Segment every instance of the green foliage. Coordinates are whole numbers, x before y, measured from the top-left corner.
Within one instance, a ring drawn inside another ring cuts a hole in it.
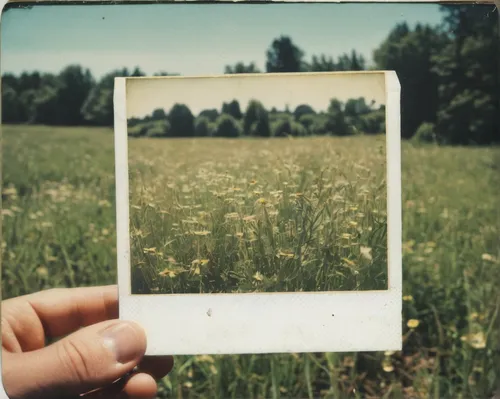
[[[364,133],[373,134],[386,133],[386,118],[385,107],[381,107],[380,109],[368,112],[364,114],[359,117],[359,121],[357,125],[358,129]]]
[[[283,118],[273,124],[272,128],[272,132],[274,137],[283,137],[292,136],[296,137],[303,136],[307,135],[307,131],[305,127],[301,124],[295,121],[290,117],[286,117],[288,118]]]
[[[159,108],[154,110],[151,115],[151,120],[165,120],[169,117],[168,116],[164,109]]]
[[[303,63],[304,52],[294,44],[291,38],[287,36],[281,36],[274,40],[269,48],[266,52],[266,70],[268,73],[273,72],[283,73],[290,72],[299,72],[304,70],[304,61]]]
[[[433,69],[439,78],[439,105],[437,111],[436,131],[440,141],[449,144],[477,144],[500,143],[500,52],[498,10],[493,6],[479,6],[473,9],[464,5],[449,5],[442,7],[445,17],[445,25],[449,34],[449,40],[445,48],[433,58],[435,64]]]
[[[200,112],[199,117],[205,117],[211,122],[215,122],[219,116],[219,113],[217,109],[207,109]]]
[[[169,112],[168,117],[170,124],[170,135],[173,137],[193,137],[195,132],[194,129],[194,117],[189,108],[184,104],[174,104]]]
[[[236,74],[255,73],[260,73],[260,71],[257,67],[253,62],[247,65],[241,62],[239,62],[232,66],[229,65],[225,67],[225,74]]]
[[[412,138],[412,142],[413,141],[417,143],[435,143],[436,141],[435,124],[433,123],[424,122],[417,130],[415,134]]]
[[[354,49],[350,54],[344,53],[338,57],[336,62],[332,56],[326,56],[324,53],[319,56],[313,55],[310,63],[305,66],[305,70],[312,72],[322,72],[345,71],[360,71],[366,69],[366,61],[362,55],[357,53]]]
[[[302,115],[299,119],[299,123],[303,125],[306,130],[310,134],[312,134],[312,129],[315,122],[317,118],[316,115],[310,114],[304,114],[306,115]]]
[[[262,103],[256,100],[251,100],[247,106],[244,117],[243,122],[243,131],[245,135],[249,136],[253,136],[270,137],[271,133],[268,113]]]
[[[310,397],[344,398],[353,396],[354,388],[358,397],[378,397],[492,398],[500,380],[500,331],[497,327],[500,308],[498,285],[500,280],[498,226],[499,148],[417,147],[402,142],[403,259],[403,350],[392,353],[376,352],[210,356],[177,356],[175,369],[159,383],[158,398],[187,397],[199,398],[232,397]],[[2,126],[3,165],[2,176],[2,295],[4,299],[56,287],[92,286],[116,283],[116,238],[113,130],[97,128],[59,128],[35,126],[12,127]],[[181,175],[174,168],[182,163],[161,155],[166,153],[202,157],[201,162],[213,162],[213,150],[206,151],[207,140],[165,142],[164,149],[140,139],[129,141],[132,164],[138,168],[153,155],[161,157],[160,171],[175,177]],[[324,147],[326,153],[335,151],[362,164],[377,154],[384,138],[364,136],[338,139],[321,137],[320,140],[340,140],[330,149],[310,138],[290,140],[306,157],[296,157],[294,162],[313,162],[325,166],[324,157],[311,157]],[[270,167],[268,160],[259,150],[242,152],[256,171]],[[386,196],[378,196],[369,185],[366,206],[355,212],[378,215],[372,210],[384,211],[385,207],[375,208],[374,204]],[[239,238],[224,237],[219,248],[239,249]],[[161,216],[152,220],[171,229],[172,218]],[[179,195],[185,182],[181,182],[163,195]],[[283,262],[284,268],[295,265],[296,259],[276,258],[273,262]],[[349,180],[345,195],[366,180]],[[194,214],[191,209],[180,209],[178,216],[184,220]],[[233,213],[232,205],[220,200],[222,221],[225,209]],[[416,329],[406,326],[410,318],[420,321]],[[283,155],[283,140],[272,151]],[[214,150],[233,152],[218,142]],[[370,174],[381,167],[376,157]],[[265,223],[260,223],[262,237],[266,237]],[[258,224],[250,221],[243,224],[247,228]],[[198,237],[203,242],[214,238]],[[232,265],[230,257],[222,260]],[[254,142],[256,149],[263,143]]]
[[[313,115],[316,113],[314,109],[310,106],[307,104],[301,104],[296,107],[293,113],[295,120],[299,121],[302,116],[310,114]]]
[[[222,114],[218,119],[216,128],[214,136],[219,137],[231,138],[235,138],[239,137],[242,133],[240,126],[238,122],[235,118],[228,114]]]
[[[390,33],[387,38],[374,53],[374,59],[378,69],[387,70],[396,70],[401,86],[401,122],[402,138],[411,138],[422,121],[432,122],[436,121],[436,112],[438,105],[438,91],[439,79],[433,68],[433,57],[441,52],[446,44],[447,39],[443,34],[431,27],[418,24],[412,32],[406,23],[399,23]]]
[[[326,114],[326,118],[325,129],[329,134],[343,136],[348,135],[353,133],[352,128],[348,124],[345,117],[343,109],[343,105],[340,101],[336,99],[332,99],[329,106]]]
[[[195,121],[195,136],[200,137],[208,137],[213,135],[215,129],[212,125],[212,123],[207,117],[203,116],[199,116]]]
[[[224,102],[222,106],[221,113],[230,115],[234,118],[238,120],[242,118],[244,116],[243,115],[240,108],[239,102],[236,100],[232,100],[231,102],[227,103]]]
[[[171,133],[171,126],[168,120],[164,119],[160,120],[156,120],[149,122],[146,126],[146,131],[145,135],[148,137],[165,137],[170,135]]]

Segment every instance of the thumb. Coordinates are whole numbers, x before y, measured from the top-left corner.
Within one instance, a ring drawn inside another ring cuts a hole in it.
[[[75,396],[112,383],[134,368],[141,361],[146,349],[146,338],[144,330],[135,323],[115,320],[100,323],[81,329],[49,346],[39,350],[18,354],[12,354],[9,369],[12,390],[7,390],[10,398],[51,398]]]

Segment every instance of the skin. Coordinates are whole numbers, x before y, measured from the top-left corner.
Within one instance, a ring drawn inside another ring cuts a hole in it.
[[[87,392],[84,398],[137,399],[156,397],[157,381],[169,373],[173,367],[172,356],[158,357],[145,357],[146,335],[143,329],[135,323],[118,320],[118,294],[117,285],[110,286],[64,289],[53,289],[2,301],[1,315],[2,347],[2,377],[5,390],[11,399],[52,398],[76,398]],[[114,352],[104,345],[103,333],[122,324],[127,332],[126,346],[129,353],[126,361],[118,362]],[[46,346],[46,339],[58,340]]]

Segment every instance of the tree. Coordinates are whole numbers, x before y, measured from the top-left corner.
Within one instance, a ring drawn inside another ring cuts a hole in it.
[[[303,62],[304,52],[292,42],[291,38],[287,36],[281,36],[274,40],[266,53],[267,58],[266,65],[266,71],[275,73],[276,72],[299,72],[304,70],[304,64]]]
[[[181,104],[175,103],[169,112],[168,118],[170,123],[170,135],[173,137],[193,137],[195,132],[194,129],[194,117],[189,108],[185,104]]]
[[[260,71],[257,67],[254,62],[251,63],[247,65],[241,62],[237,62],[234,66],[227,65],[225,68],[225,74],[235,74],[256,73],[260,73]]]
[[[311,62],[307,66],[307,70],[311,72],[324,72],[337,71],[337,65],[335,61],[331,56],[327,57],[326,55],[322,54],[319,56],[314,55]]]
[[[115,77],[128,77],[130,72],[125,68],[120,70],[115,70],[105,75],[92,89],[82,107],[82,114],[85,121],[94,125],[109,126],[113,126],[114,119],[113,104],[114,82]]]
[[[240,106],[238,100],[234,100],[229,103],[223,103],[221,113],[229,114],[230,115],[234,118],[238,120],[241,119],[243,115],[240,109]]]
[[[435,129],[438,141],[450,144],[488,144],[500,142],[500,60],[498,10],[491,6],[480,6],[449,5],[440,7],[445,15],[444,27],[449,33],[449,41],[442,51],[434,56],[435,65],[434,70],[439,78],[439,88],[438,93],[439,104]]]
[[[315,110],[310,106],[306,104],[301,104],[296,107],[293,113],[294,116],[296,120],[300,120],[300,118],[304,115],[312,114],[313,115],[315,114]]]
[[[211,122],[215,122],[217,119],[219,115],[219,113],[217,109],[207,109],[201,111],[198,116],[201,117],[205,117]]]
[[[2,123],[19,123],[25,121],[25,117],[24,108],[19,96],[15,89],[8,83],[2,81]]]
[[[160,108],[158,108],[153,111],[151,115],[151,120],[157,121],[158,120],[167,120],[168,117],[164,109]]]
[[[218,119],[214,136],[219,137],[231,138],[235,138],[240,137],[241,133],[241,129],[239,125],[237,120],[228,114],[222,114]]]
[[[207,137],[212,136],[212,132],[213,133],[210,120],[206,117],[202,116],[199,116],[195,121],[195,136],[200,137]]]
[[[251,100],[248,105],[245,114],[243,122],[243,131],[245,135],[257,136],[266,137],[271,137],[271,132],[269,122],[269,118],[268,113],[264,107],[259,101],[255,100]]]
[[[82,125],[85,121],[81,111],[84,104],[94,84],[94,80],[89,70],[85,69],[78,65],[70,65],[62,70],[57,79],[59,84],[57,90],[57,95],[59,111],[59,123],[65,125]]]
[[[438,104],[438,75],[433,70],[433,57],[442,51],[446,42],[445,36],[436,29],[429,26],[416,25],[415,31],[411,31],[406,23],[396,25],[387,38],[374,53],[374,59],[378,69],[387,70],[396,70],[401,86],[401,129],[403,138],[409,138],[414,134],[420,124],[426,121],[431,123],[435,121]]]
[[[347,122],[342,108],[343,104],[337,99],[332,99],[329,105],[326,116],[327,117],[325,127],[327,132],[333,135],[345,136],[351,133],[351,129],[349,127]]]

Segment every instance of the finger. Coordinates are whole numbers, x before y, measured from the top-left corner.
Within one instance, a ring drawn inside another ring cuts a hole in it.
[[[118,399],[144,399],[155,398],[157,391],[157,384],[153,377],[145,373],[135,373],[112,385],[96,391],[92,391],[80,397],[83,399],[111,399],[109,398]]]
[[[70,333],[82,327],[118,317],[118,293],[116,284],[109,286],[73,288],[69,289],[53,289],[11,299],[2,302],[2,317],[12,328],[18,337],[27,336],[26,331],[33,331],[33,326],[41,325],[46,336],[53,337],[59,337]]]
[[[130,377],[125,386],[123,392],[124,392],[124,398],[144,399],[152,399],[156,398],[157,390],[157,383],[153,377],[145,373],[139,373]]]
[[[173,368],[174,364],[174,360],[172,356],[145,356],[142,360],[138,366],[138,371],[150,374],[154,379],[159,380],[166,376]]]
[[[12,355],[3,371],[4,387],[11,397],[32,398],[28,395],[34,392],[36,398],[46,398],[69,397],[109,385],[130,371],[139,364],[143,357],[146,349],[146,338],[144,330],[139,326],[132,322],[114,320],[100,323],[82,329],[45,348],[27,353]]]

